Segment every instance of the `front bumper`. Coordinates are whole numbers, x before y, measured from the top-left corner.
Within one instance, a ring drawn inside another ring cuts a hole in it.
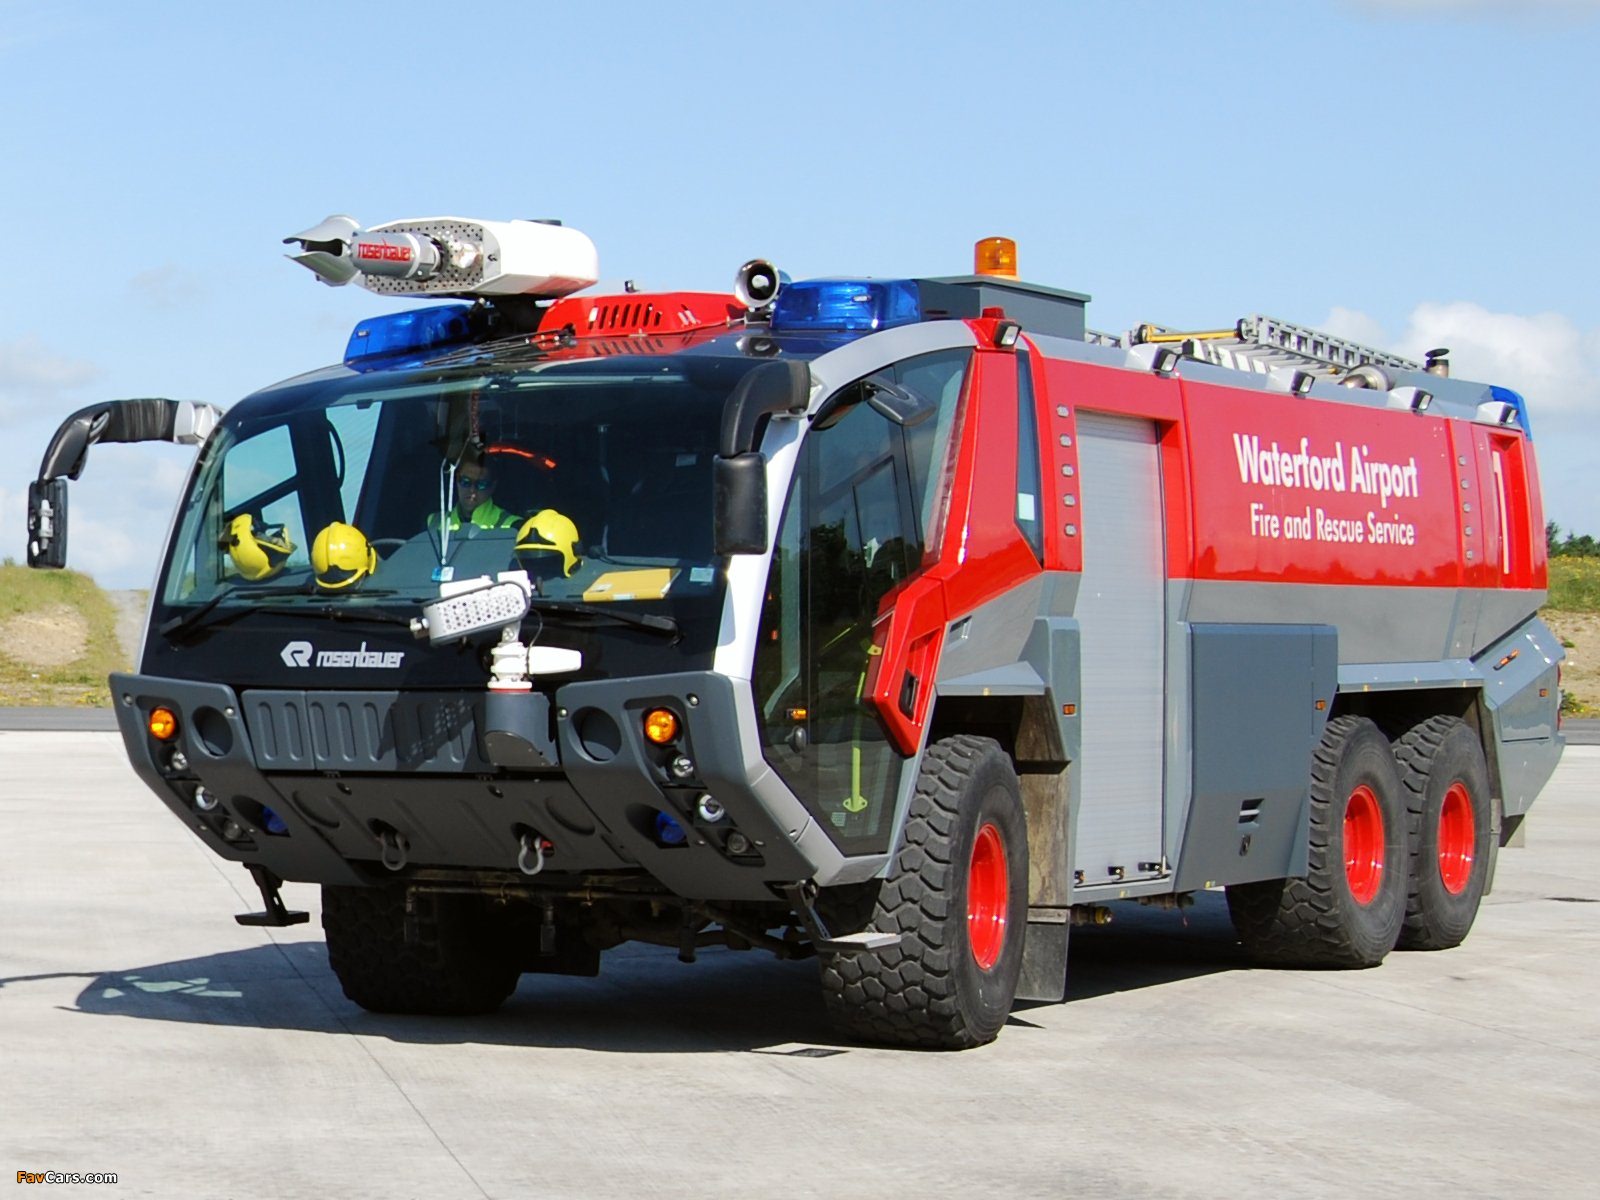
[[[539,729],[542,754],[513,755],[486,725],[486,692],[235,691],[225,685],[129,674],[111,676],[119,724],[135,772],[220,857],[266,868],[286,880],[348,885],[403,877],[415,868],[459,873],[516,872],[529,835],[552,845],[539,883],[577,887],[585,876],[643,873],[674,895],[696,900],[771,900],[774,884],[851,882],[877,873],[882,856],[846,859],[761,757],[748,685],[711,672],[569,684],[548,698],[536,693],[510,698],[510,709],[526,704],[520,729]],[[684,731],[678,745],[665,751],[642,738],[642,713],[664,703],[681,713]],[[147,733],[147,714],[161,704],[178,714],[180,735],[169,745]],[[656,835],[660,813],[670,815],[687,834],[681,845],[664,845]],[[695,814],[699,798],[709,793],[727,814],[710,823]],[[680,753],[695,765],[686,778],[676,778],[667,764]],[[508,700],[498,697],[494,722],[503,727]],[[740,833],[748,848],[734,854],[727,835]]]

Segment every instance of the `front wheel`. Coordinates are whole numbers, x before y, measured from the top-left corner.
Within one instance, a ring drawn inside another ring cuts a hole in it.
[[[478,896],[414,892],[407,912],[407,889],[398,884],[369,887],[323,886],[323,923],[330,964],[348,998],[371,1012],[410,1014],[461,1015],[484,1013],[497,1009],[515,987],[521,972],[486,903]]]
[[[1027,912],[1028,865],[1026,827],[1016,775],[1009,758],[993,739],[957,735],[932,744],[925,753],[902,842],[887,879],[880,886],[870,919],[873,930],[901,934],[899,945],[881,951],[823,956],[822,971],[825,1001],[830,1018],[843,1032],[866,1041],[944,1049],[966,1049],[994,1040],[1010,1013],[1020,973]]]

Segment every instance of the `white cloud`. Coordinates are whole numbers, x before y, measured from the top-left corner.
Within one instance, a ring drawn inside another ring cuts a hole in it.
[[[1567,415],[1593,408],[1597,390],[1592,368],[1600,351],[1600,328],[1583,331],[1561,314],[1547,313],[1529,316],[1491,312],[1474,303],[1459,302],[1446,304],[1423,303],[1413,313],[1406,333],[1401,340],[1402,352],[1416,356],[1437,345],[1451,348],[1453,372],[1467,378],[1502,383],[1537,401],[1540,412]]]
[[[204,277],[196,272],[171,263],[137,273],[129,282],[129,291],[139,300],[159,309],[173,309],[189,307],[205,300],[209,293]]]
[[[1382,348],[1388,343],[1388,335],[1376,320],[1358,311],[1336,306],[1331,310],[1327,319],[1318,326],[1323,331],[1373,347]]]
[[[1421,360],[1428,349],[1449,348],[1452,376],[1509,387],[1527,398],[1547,515],[1569,530],[1600,534],[1600,488],[1594,487],[1595,461],[1600,458],[1600,385],[1592,367],[1600,358],[1600,328],[1583,329],[1559,312],[1530,315],[1493,312],[1476,303],[1458,302],[1420,304],[1411,312],[1404,332],[1391,337],[1375,319],[1354,309],[1334,308],[1322,325],[1327,331]]]
[[[40,402],[53,401],[66,392],[92,382],[100,376],[101,370],[92,363],[60,356],[49,350],[34,336],[25,336],[0,343],[0,423],[13,411],[24,411]]]
[[[1413,309],[1404,332],[1392,338],[1376,320],[1354,309],[1333,308],[1323,326],[1327,331],[1421,360],[1429,349],[1448,348],[1453,376],[1508,386],[1527,397],[1535,415],[1570,415],[1594,410],[1599,390],[1591,366],[1600,358],[1600,328],[1584,330],[1560,313],[1528,315],[1492,312],[1473,302],[1446,303],[1426,302]]]

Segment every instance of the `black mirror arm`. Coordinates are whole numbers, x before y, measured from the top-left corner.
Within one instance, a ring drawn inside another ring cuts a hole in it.
[[[122,443],[161,441],[197,444],[208,436],[220,415],[220,410],[209,404],[154,398],[107,401],[83,408],[69,416],[58,429],[42,457],[38,480],[43,483],[63,477],[75,480],[81,475],[90,445],[103,442]]]
[[[776,360],[761,364],[747,373],[730,394],[724,406],[720,436],[719,455],[724,458],[733,458],[755,449],[756,433],[762,419],[776,414],[803,412],[809,402],[811,381],[808,363],[792,360]]]

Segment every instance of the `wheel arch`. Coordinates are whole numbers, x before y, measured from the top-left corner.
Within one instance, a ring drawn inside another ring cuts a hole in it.
[[[1391,742],[1397,741],[1413,728],[1437,716],[1459,718],[1477,737],[1488,765],[1491,795],[1499,799],[1503,794],[1501,768],[1492,721],[1481,686],[1469,683],[1452,687],[1425,687],[1404,689],[1339,691],[1336,695],[1330,716],[1355,715],[1371,719]]]
[[[1016,998],[1025,1000],[1060,1001],[1064,996],[1069,926],[1067,912],[1073,901],[1072,849],[1077,812],[1070,762],[1078,755],[1075,714],[1068,716],[1050,689],[1034,693],[1007,695],[945,695],[937,696],[929,722],[928,744],[949,736],[969,734],[993,738],[1010,759],[1018,781],[1027,829],[1029,919],[1024,944],[1024,960]]]

